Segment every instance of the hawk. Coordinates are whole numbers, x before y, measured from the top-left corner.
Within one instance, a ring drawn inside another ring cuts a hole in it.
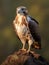
[[[17,8],[16,11],[16,16],[13,22],[13,23],[17,37],[20,39],[23,45],[22,50],[25,50],[25,44],[28,43],[29,47],[27,51],[29,52],[31,47],[38,49],[41,49],[41,38],[39,28],[39,24],[35,19],[28,15],[28,11],[26,7],[22,6],[21,6]]]

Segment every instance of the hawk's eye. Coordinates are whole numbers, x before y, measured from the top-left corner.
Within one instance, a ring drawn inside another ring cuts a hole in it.
[[[22,10],[24,10],[23,7]]]

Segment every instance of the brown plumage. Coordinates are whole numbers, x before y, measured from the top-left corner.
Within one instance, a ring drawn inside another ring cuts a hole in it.
[[[18,38],[20,39],[23,45],[22,50],[25,50],[25,45],[27,42],[29,46],[28,51],[30,51],[31,46],[38,49],[41,49],[41,38],[39,32],[39,25],[37,21],[28,15],[28,9],[27,11],[26,7],[22,6],[20,7],[18,7],[16,11],[16,15],[17,14],[14,21],[13,22],[13,23],[15,30],[16,33]]]
[[[39,48],[38,43],[37,41],[36,43],[32,36],[29,28],[29,23],[27,21],[25,16],[24,15],[20,16],[18,16],[20,15],[16,16],[15,20],[13,22],[15,30],[15,31],[17,35],[21,41],[23,45],[22,49],[25,50],[24,47],[25,49],[26,40],[28,42],[29,46],[28,52],[29,50],[30,52],[30,50],[32,43],[35,48]],[[33,43],[34,41],[35,43],[36,44]],[[19,20],[20,19],[22,20]]]

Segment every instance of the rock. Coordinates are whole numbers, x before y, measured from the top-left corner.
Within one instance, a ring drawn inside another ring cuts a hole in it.
[[[49,64],[43,57],[36,53],[32,51],[29,52],[29,53],[26,51],[20,50],[18,51],[13,54],[8,56],[7,59],[0,65],[49,65]]]

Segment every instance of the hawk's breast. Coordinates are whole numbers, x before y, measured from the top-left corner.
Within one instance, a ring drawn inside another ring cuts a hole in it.
[[[27,28],[24,24],[22,25],[15,24],[15,28],[16,28],[18,34],[22,34],[21,35],[26,33],[27,32]]]

